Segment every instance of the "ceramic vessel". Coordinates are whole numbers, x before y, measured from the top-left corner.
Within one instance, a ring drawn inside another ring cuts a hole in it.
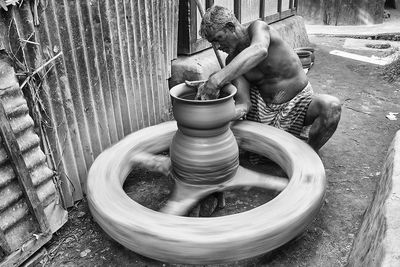
[[[303,68],[308,68],[310,67],[312,62],[311,57],[311,55],[312,53],[308,51],[298,50],[296,52],[298,56],[299,57],[302,64]]]
[[[312,47],[299,47],[294,49],[296,50],[294,51],[306,51],[311,52],[311,61],[313,62],[315,61],[315,57],[314,53],[315,49]]]
[[[194,88],[189,87],[184,84],[178,84],[169,91],[172,98],[173,114],[178,126],[178,130],[174,136],[170,146],[170,155],[172,166],[172,174],[174,178],[189,184],[201,185],[212,184],[218,184],[228,180],[234,176],[239,165],[238,146],[235,138],[229,126],[231,121],[235,115],[235,106],[233,97],[236,93],[236,89],[233,85],[229,84],[222,88],[221,93],[225,96],[218,99],[205,101],[193,99],[196,93]]]

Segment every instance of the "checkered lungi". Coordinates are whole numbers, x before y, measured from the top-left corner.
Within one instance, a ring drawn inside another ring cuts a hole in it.
[[[305,88],[292,99],[287,102],[280,104],[266,104],[259,93],[258,89],[254,88],[250,89],[250,94],[252,106],[246,116],[247,120],[265,123],[272,126],[286,131],[299,138],[303,138],[301,134],[303,130],[305,117],[310,103],[312,99],[313,91],[310,83],[308,83]]]

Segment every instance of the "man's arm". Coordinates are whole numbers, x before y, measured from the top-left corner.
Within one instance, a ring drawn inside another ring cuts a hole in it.
[[[268,56],[268,50],[270,43],[270,35],[269,28],[268,24],[262,21],[257,21],[249,26],[249,33],[251,40],[250,46],[243,50],[235,57],[231,61],[231,62],[222,69],[210,77],[205,86],[212,90],[216,90],[226,84],[230,82],[234,79],[244,74],[254,68]]]
[[[251,107],[250,92],[250,84],[244,77],[241,76],[232,81],[232,83],[237,89],[237,92],[234,98],[235,98],[235,104],[236,112],[234,120],[237,120],[241,118],[248,113]]]

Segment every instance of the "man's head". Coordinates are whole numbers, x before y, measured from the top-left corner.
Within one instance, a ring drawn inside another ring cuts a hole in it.
[[[225,52],[229,53],[233,51],[237,43],[235,32],[237,26],[241,24],[239,22],[236,18],[232,11],[224,7],[218,6],[213,6],[207,10],[204,15],[199,32],[202,37],[207,39],[210,42],[216,44],[217,48]]]

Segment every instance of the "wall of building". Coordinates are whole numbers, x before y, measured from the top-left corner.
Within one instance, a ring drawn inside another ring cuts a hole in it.
[[[298,14],[304,17],[307,23],[313,24],[330,25],[360,25],[377,24],[383,22],[383,13],[385,0],[302,0],[298,2]]]

